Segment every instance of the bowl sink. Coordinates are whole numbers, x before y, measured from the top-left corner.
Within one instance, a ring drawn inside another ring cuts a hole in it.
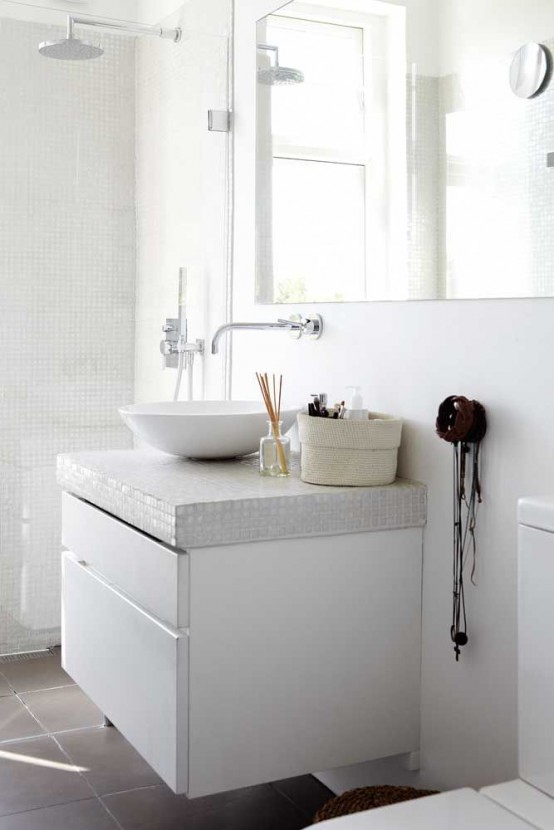
[[[172,455],[197,459],[211,459],[239,457],[258,451],[260,438],[267,432],[268,417],[263,403],[246,401],[193,401],[189,402],[165,402],[129,405],[119,408],[120,416],[137,438],[149,446]],[[288,431],[294,422],[300,407],[284,409],[281,413],[283,432]]]

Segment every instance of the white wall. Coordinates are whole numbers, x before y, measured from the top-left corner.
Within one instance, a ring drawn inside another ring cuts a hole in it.
[[[142,19],[139,0],[88,0],[84,3],[67,0],[0,0],[0,12],[3,16],[38,22],[56,22],[67,14],[84,15],[133,21],[141,21]]]
[[[228,36],[230,34],[231,14],[232,5],[230,0],[135,0],[141,20],[153,24],[158,23],[179,10],[181,14],[181,24],[184,29],[205,34],[215,34]]]
[[[436,76],[439,70],[439,11],[442,0],[383,0],[392,4],[406,7],[406,36],[407,58],[408,66],[414,64],[417,74]]]
[[[141,18],[153,24],[163,20],[167,17],[175,13],[183,4],[182,0],[135,0]]]
[[[440,71],[442,75],[460,71],[469,64],[486,65],[504,58],[525,43],[531,41],[543,42],[554,37],[554,7],[549,0],[484,0],[440,0],[440,40],[441,44]]]
[[[51,15],[52,10],[66,14],[85,15],[125,20],[155,25],[182,9],[182,27],[207,34],[215,34],[228,35],[231,21],[231,6],[229,0],[157,0],[88,0],[84,2],[68,0],[0,0],[0,10],[2,15],[37,21],[51,22]],[[46,9],[42,17],[39,9]],[[411,0],[417,3],[428,0]]]

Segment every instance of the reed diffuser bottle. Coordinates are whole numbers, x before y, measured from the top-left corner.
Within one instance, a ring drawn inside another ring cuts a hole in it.
[[[268,414],[268,434],[261,439],[259,456],[260,462],[260,474],[264,476],[277,477],[287,477],[290,473],[290,439],[281,433],[282,423],[280,419],[282,388],[282,376],[280,377],[278,395],[275,374],[272,379],[272,391],[267,374],[263,375],[257,373],[257,378]]]
[[[281,435],[282,421],[279,421],[275,426],[272,421],[268,421],[269,430],[267,435],[260,440],[260,474],[266,476],[282,477],[290,475],[290,441],[289,437]]]

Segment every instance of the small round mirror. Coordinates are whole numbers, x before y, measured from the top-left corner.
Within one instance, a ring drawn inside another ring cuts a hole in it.
[[[550,72],[550,56],[548,51],[538,43],[528,43],[517,51],[512,62],[510,70],[510,86],[515,95],[522,98],[531,98],[541,91]]]

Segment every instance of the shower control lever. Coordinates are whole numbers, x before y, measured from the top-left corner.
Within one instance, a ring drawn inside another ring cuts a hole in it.
[[[179,361],[179,355],[184,354],[190,355],[197,354],[202,355],[204,352],[204,340],[198,339],[193,343],[187,341],[187,337],[186,324],[180,325],[180,318],[167,318],[165,323],[162,327],[162,331],[166,336],[160,343],[160,352],[164,356],[166,368],[177,368]]]

